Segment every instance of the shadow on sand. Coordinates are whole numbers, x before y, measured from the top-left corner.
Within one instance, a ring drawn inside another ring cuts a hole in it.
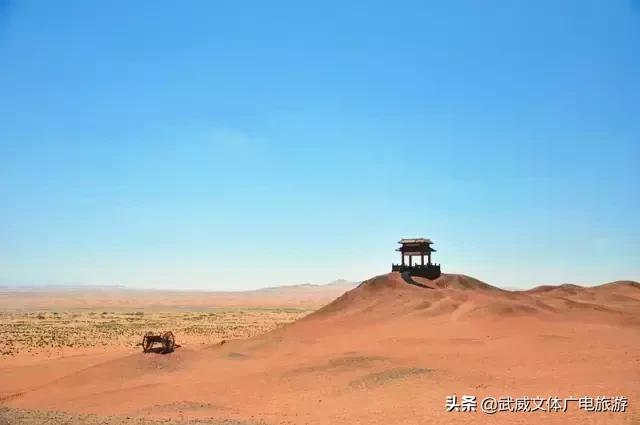
[[[181,345],[177,344],[175,344],[174,349],[171,351],[165,351],[163,346],[153,347],[149,348],[146,352],[142,352],[145,354],[159,354],[163,355],[172,353],[172,352],[181,347]],[[142,344],[137,344],[140,345]]]
[[[414,280],[411,276],[409,272],[403,272],[401,275],[404,281],[409,284],[428,289],[435,289],[435,288],[425,285]]]

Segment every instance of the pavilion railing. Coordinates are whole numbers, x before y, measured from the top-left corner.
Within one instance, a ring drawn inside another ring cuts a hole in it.
[[[413,276],[426,277],[424,278],[433,279],[438,278],[441,274],[441,269],[440,264],[433,263],[423,265],[419,264],[410,266],[406,264],[392,264],[392,272],[408,273]]]

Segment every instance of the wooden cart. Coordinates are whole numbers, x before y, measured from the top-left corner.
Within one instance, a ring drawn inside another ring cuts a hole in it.
[[[171,331],[168,331],[161,334],[162,335],[157,335],[152,332],[148,332],[144,335],[142,343],[143,351],[145,353],[150,351],[155,343],[160,343],[162,346],[162,353],[169,353],[173,351],[175,347],[175,337]]]

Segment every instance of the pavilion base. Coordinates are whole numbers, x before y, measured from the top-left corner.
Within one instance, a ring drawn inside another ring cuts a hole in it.
[[[401,273],[408,272],[411,276],[420,277],[426,278],[432,280],[437,278],[441,276],[440,264],[414,265],[411,266],[399,264],[392,264],[392,271]]]

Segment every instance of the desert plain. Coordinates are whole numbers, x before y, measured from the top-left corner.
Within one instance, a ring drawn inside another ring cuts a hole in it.
[[[106,289],[89,293],[77,290],[49,292],[0,291],[0,424],[216,424],[572,424],[640,424],[640,283],[624,280],[590,287],[575,285],[542,286],[523,291],[507,291],[464,275],[446,274],[433,281],[390,273],[355,284],[341,282],[331,285],[271,289],[238,294],[222,293],[155,292]],[[143,353],[138,343],[147,331],[173,330],[179,347],[169,354]],[[483,412],[479,403],[488,397],[504,400],[508,398],[547,400],[540,410],[508,408],[491,414]],[[626,399],[625,411],[588,411],[580,398]],[[459,401],[465,396],[474,396],[478,404],[473,410],[447,405],[447,399]],[[550,411],[548,398],[570,399],[564,410]]]

